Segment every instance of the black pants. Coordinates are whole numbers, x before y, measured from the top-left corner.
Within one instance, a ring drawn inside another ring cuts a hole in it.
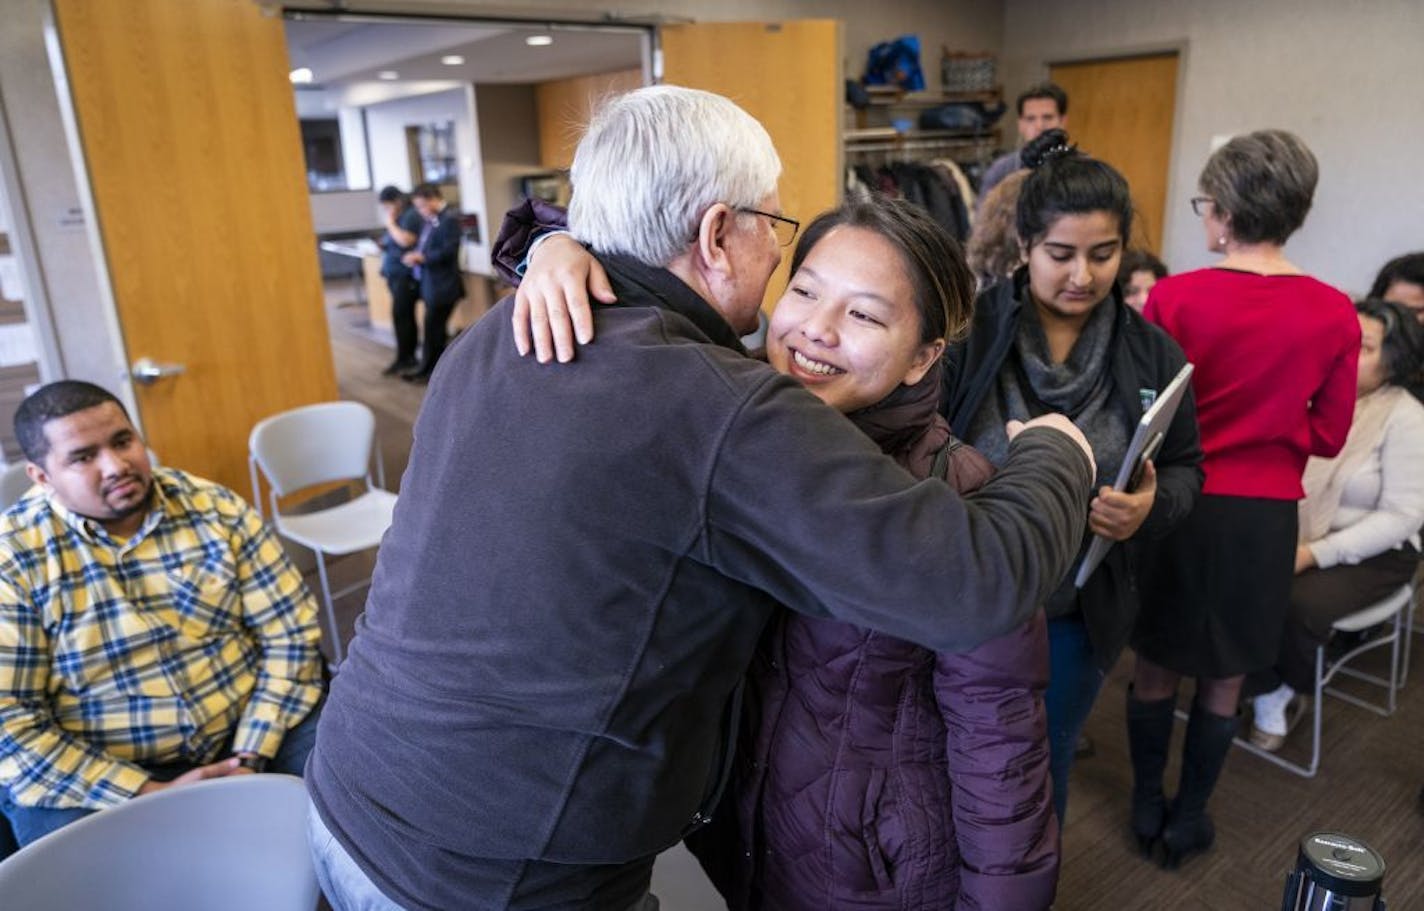
[[[1410,581],[1418,565],[1420,555],[1407,544],[1403,549],[1391,550],[1354,565],[1339,565],[1326,569],[1310,569],[1296,576],[1292,585],[1290,603],[1276,668],[1253,676],[1247,691],[1254,693],[1268,692],[1283,682],[1298,691],[1311,692],[1314,686],[1316,647],[1330,640],[1334,622],[1386,598]]]
[[[445,349],[448,342],[448,334],[447,323],[459,299],[438,303],[426,302],[423,331],[424,335],[424,348],[421,369],[426,374],[433,370],[437,361]]]
[[[403,363],[415,364],[417,341],[417,330],[415,316],[415,306],[419,296],[419,285],[408,273],[405,277],[387,278],[392,301],[392,320],[396,340],[397,360]]]

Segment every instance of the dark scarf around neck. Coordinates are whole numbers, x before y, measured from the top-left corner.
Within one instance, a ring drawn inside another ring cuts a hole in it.
[[[901,385],[876,404],[847,414],[848,418],[885,452],[918,477],[926,477],[935,455],[949,437],[949,427],[937,413],[942,389],[942,362],[937,360],[920,381],[911,386]]]

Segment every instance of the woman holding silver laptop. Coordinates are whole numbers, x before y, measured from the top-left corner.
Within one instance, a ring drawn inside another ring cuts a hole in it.
[[[1079,736],[1103,680],[1126,643],[1138,612],[1137,577],[1140,542],[1166,534],[1191,512],[1201,486],[1200,449],[1192,396],[1188,391],[1169,427],[1156,458],[1145,467],[1140,484],[1132,491],[1112,490],[1139,419],[1187,362],[1178,344],[1124,303],[1115,279],[1131,230],[1133,211],[1127,182],[1112,166],[1077,152],[1062,130],[1051,130],[1024,147],[1022,160],[1031,169],[1021,189],[1015,223],[1026,263],[1013,276],[979,294],[969,335],[946,352],[944,410],[954,432],[997,464],[1008,452],[1003,422],[1058,410],[1072,418],[1091,442],[1097,459],[1099,495],[1092,501],[1084,530],[1083,552],[1096,534],[1117,542],[1081,589],[1075,586],[1076,564],[1047,603],[1051,668],[1046,699],[1055,806],[1061,822],[1066,806],[1069,774]]]

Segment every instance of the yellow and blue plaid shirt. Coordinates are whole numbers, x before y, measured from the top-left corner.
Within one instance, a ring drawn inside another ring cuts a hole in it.
[[[149,778],[141,765],[202,764],[216,760],[223,750],[275,756],[285,733],[305,718],[321,696],[320,635],[313,598],[269,527],[241,498],[228,489],[177,470],[156,467],[151,509],[138,534],[125,541],[114,540],[98,523],[72,513],[37,489],[0,516],[0,782],[20,806],[103,808],[132,797]]]

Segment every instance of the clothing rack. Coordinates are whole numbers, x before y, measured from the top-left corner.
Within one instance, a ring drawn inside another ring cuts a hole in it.
[[[905,135],[891,130],[855,130],[846,134],[844,147],[847,157],[881,153],[887,158],[895,154],[909,158],[919,158],[940,156],[968,162],[987,163],[996,151],[997,139],[994,133],[968,133],[953,131],[920,131]]]

